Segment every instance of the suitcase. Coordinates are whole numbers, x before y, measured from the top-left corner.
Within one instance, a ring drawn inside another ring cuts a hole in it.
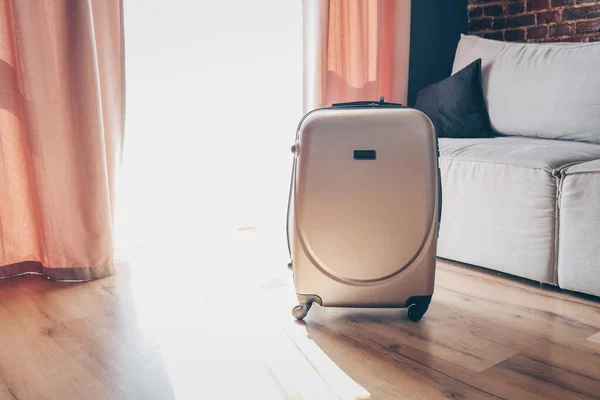
[[[292,272],[298,303],[291,312],[298,321],[306,316],[313,303],[326,307],[405,308],[408,319],[418,322],[429,308],[434,288],[437,243],[441,214],[441,190],[437,137],[431,121],[423,112],[381,99],[377,101],[340,103],[310,111],[300,121],[292,148],[293,162],[287,217],[287,237],[290,260],[288,267]]]

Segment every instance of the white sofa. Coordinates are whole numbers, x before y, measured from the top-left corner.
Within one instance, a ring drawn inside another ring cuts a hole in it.
[[[600,296],[600,43],[508,43],[463,35],[457,48],[453,73],[463,68],[478,58],[482,59],[483,90],[491,125],[497,136],[483,139],[439,139],[443,200],[442,217],[438,250],[439,257],[500,271],[574,291]]]

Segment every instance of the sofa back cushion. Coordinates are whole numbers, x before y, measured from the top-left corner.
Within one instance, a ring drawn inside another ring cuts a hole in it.
[[[471,63],[478,58],[482,58],[483,91],[489,114],[492,129],[501,135],[525,136],[552,139],[564,139],[600,143],[600,43],[510,43],[481,38],[476,36],[462,35],[457,50],[453,68],[453,74]]]

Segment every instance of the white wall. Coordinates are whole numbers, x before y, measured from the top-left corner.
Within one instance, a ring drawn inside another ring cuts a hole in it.
[[[124,0],[127,83],[127,123],[124,165],[117,217],[117,240],[122,246],[164,240],[164,233],[200,233],[239,226],[270,223],[283,228],[291,162],[289,150],[302,109],[302,1],[262,0],[249,1],[161,0]]]

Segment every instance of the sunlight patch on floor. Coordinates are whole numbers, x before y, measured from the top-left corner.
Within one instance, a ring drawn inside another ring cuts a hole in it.
[[[369,394],[334,364],[313,341],[308,339],[305,326],[292,318],[291,309],[296,301],[291,273],[287,268],[287,249],[284,235],[252,229],[197,239],[191,255],[187,246],[180,248],[150,248],[128,253],[131,258],[131,288],[137,321],[152,347],[157,348],[163,368],[171,378],[173,388],[178,398],[185,398],[190,393],[200,393],[208,397],[226,398],[311,399],[369,399]]]

